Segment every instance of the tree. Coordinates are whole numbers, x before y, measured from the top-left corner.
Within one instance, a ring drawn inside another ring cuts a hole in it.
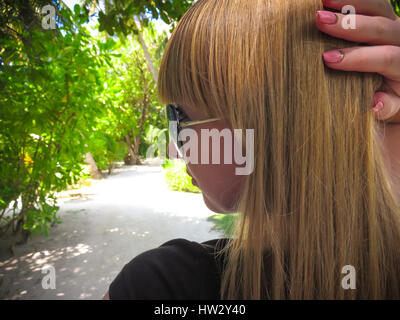
[[[25,242],[30,231],[47,234],[49,226],[55,222],[60,222],[56,215],[57,210],[55,192],[62,190],[80,178],[84,161],[83,155],[88,151],[89,138],[96,119],[104,113],[103,103],[99,97],[103,91],[98,70],[104,63],[105,52],[91,40],[89,32],[82,26],[87,20],[87,16],[78,5],[71,11],[60,2],[54,1],[54,5],[57,10],[57,28],[53,30],[42,29],[40,12],[42,1],[18,1],[2,1],[2,18],[0,28],[0,41],[2,49],[0,59],[0,206],[0,236],[19,235],[18,241]],[[18,202],[22,203],[18,209]]]
[[[136,1],[118,0],[111,1],[107,0],[102,1],[104,10],[101,8],[99,0],[85,0],[83,2],[88,13],[92,15],[98,10],[99,24],[99,31],[106,31],[109,36],[118,35],[122,42],[126,44],[128,36],[133,35],[137,39],[141,46],[146,60],[149,71],[152,73],[155,84],[158,82],[158,72],[144,36],[147,33],[154,37],[154,31],[153,26],[150,20],[160,18],[165,22],[171,25],[171,32],[177,22],[189,8],[193,4],[193,0],[175,0],[167,1],[163,0],[155,1],[134,0]],[[146,119],[147,105],[145,96],[140,106],[141,116],[137,123],[138,130],[129,131],[124,138],[128,148],[129,154],[125,159],[126,164],[139,164],[138,154],[142,140]],[[167,36],[159,44],[155,51],[159,52],[163,50],[167,42]],[[143,79],[144,73],[142,69],[141,78]],[[150,18],[146,15],[151,12]],[[148,87],[145,84],[144,88]]]
[[[164,116],[162,106],[159,105],[156,89],[156,83],[152,76],[148,71],[144,55],[136,38],[132,37],[123,44],[110,39],[108,41],[113,44],[114,50],[113,58],[110,63],[111,68],[105,69],[103,75],[105,84],[108,88],[105,98],[107,105],[110,109],[106,122],[108,126],[113,128],[113,132],[117,140],[125,142],[129,152],[126,162],[129,164],[140,164],[139,155],[147,153],[143,145],[147,142],[143,139],[149,126],[157,126],[163,128],[167,126]],[[151,45],[149,48],[149,53],[156,57],[155,51],[166,36],[165,34],[158,37],[149,33],[151,32],[145,32],[144,34]],[[156,64],[159,65],[159,59],[156,59]],[[101,129],[104,133],[105,128]]]
[[[104,12],[99,12],[99,30],[105,30],[109,35],[93,38],[86,26],[90,12],[96,12],[97,1],[86,1],[87,6],[76,5],[72,11],[60,0],[17,0],[0,0],[0,189],[0,239],[14,234],[17,242],[25,242],[30,232],[47,234],[50,226],[61,221],[57,216],[56,193],[79,181],[83,176],[85,161],[91,163],[94,174],[106,169],[111,173],[113,162],[123,159],[128,152],[133,163],[138,163],[140,157],[155,140],[154,135],[164,132],[167,125],[162,106],[158,103],[156,90],[157,72],[163,50],[168,39],[166,34],[157,35],[147,15],[150,11],[153,18],[160,16],[166,23],[178,20],[188,8],[193,1],[176,0],[168,1],[126,1],[120,0],[106,1]],[[42,8],[50,5],[55,11],[55,28],[43,28]]]
[[[112,36],[116,34],[120,36],[126,36],[130,34],[138,34],[140,30],[147,27],[151,19],[157,19],[161,18],[166,24],[171,24],[171,32],[174,28],[176,23],[193,4],[193,0],[142,0],[102,0],[103,7],[100,6],[100,0],[84,0],[83,3],[87,10],[93,15],[96,7],[99,12],[99,31],[105,31]],[[135,16],[141,17],[143,24],[138,27],[134,19]],[[151,17],[146,17],[148,13]]]
[[[122,39],[130,34],[136,35],[141,45],[149,68],[153,75],[155,82],[157,82],[158,76],[158,72],[154,65],[146,44],[143,38],[143,31],[150,26],[150,20],[160,18],[166,23],[171,25],[171,31],[174,29],[175,25],[194,2],[193,0],[156,0],[152,1],[144,0],[115,0],[111,2],[110,0],[104,0],[104,11],[99,8],[99,31],[106,31],[111,37],[115,34],[119,35]],[[99,5],[99,0],[85,0],[84,3],[89,12],[95,12],[94,8]],[[146,16],[150,13],[150,17]]]

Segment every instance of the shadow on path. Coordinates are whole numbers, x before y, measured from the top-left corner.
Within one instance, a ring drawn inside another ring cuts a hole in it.
[[[159,246],[170,239],[183,238],[199,242],[221,237],[223,233],[211,230],[213,224],[206,219],[213,214],[203,203],[202,195],[176,192],[167,189],[161,167],[149,166],[133,166],[119,168],[110,176],[90,186],[71,192],[78,197],[60,199],[58,203],[60,207],[59,215],[63,223],[53,227],[48,236],[31,236],[27,244],[15,247],[15,257],[0,259],[0,299],[101,299],[107,290],[109,285],[125,264],[142,252]],[[56,275],[56,289],[43,289],[42,281],[46,274],[41,272],[47,265],[54,266]]]

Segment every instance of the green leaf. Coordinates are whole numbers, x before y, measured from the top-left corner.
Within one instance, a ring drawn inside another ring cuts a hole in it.
[[[78,17],[80,14],[81,13],[80,6],[79,4],[75,4],[73,9],[74,11],[75,16]]]

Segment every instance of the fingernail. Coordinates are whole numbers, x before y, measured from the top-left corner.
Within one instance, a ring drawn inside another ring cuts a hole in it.
[[[377,112],[383,109],[384,105],[382,101],[379,101],[375,106],[373,109],[373,111]]]
[[[317,11],[317,15],[320,22],[324,24],[333,24],[337,23],[338,19],[339,19],[337,15],[335,13],[328,11]]]
[[[337,50],[332,50],[334,51],[330,51],[323,53],[323,57],[326,62],[331,63],[337,63],[342,61],[344,57],[344,55],[341,51]]]

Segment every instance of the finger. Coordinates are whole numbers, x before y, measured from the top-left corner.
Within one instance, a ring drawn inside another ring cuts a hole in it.
[[[356,47],[330,51],[324,53],[323,58],[326,64],[330,68],[339,70],[350,71],[367,72],[378,73],[384,76],[390,80],[392,80],[391,87],[395,90],[397,94],[400,94],[400,83],[400,47],[394,46],[367,46],[365,47]]]
[[[346,5],[350,5],[354,7],[357,14],[361,14],[373,16],[379,16],[388,18],[392,20],[396,20],[398,18],[388,0],[321,0],[326,7],[341,11]],[[347,13],[346,11],[343,13]]]
[[[319,30],[332,36],[337,38],[341,38],[350,41],[379,45],[393,45],[400,46],[400,21],[395,21],[382,17],[373,17],[361,15],[345,15],[328,11],[317,11],[316,24]]]
[[[374,97],[375,106],[372,110],[377,120],[385,121],[387,123],[393,123],[400,124],[400,97],[394,94],[385,92],[377,92]]]

